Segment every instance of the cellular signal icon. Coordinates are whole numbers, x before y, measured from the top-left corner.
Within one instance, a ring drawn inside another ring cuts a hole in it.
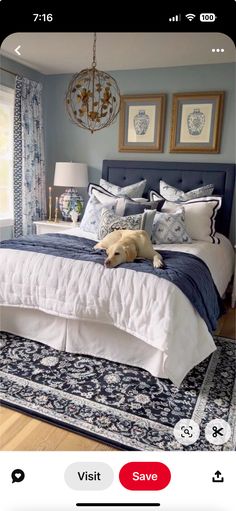
[[[179,14],[180,15],[176,15],[170,18],[169,17],[169,22],[176,22],[181,21],[181,15]]]

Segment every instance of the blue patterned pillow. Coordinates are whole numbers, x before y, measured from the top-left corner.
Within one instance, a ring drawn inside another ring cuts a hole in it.
[[[114,210],[116,205],[116,199],[112,199],[110,196],[106,198],[110,201],[102,205],[93,194],[91,196],[86,206],[84,214],[81,221],[80,228],[85,231],[93,233],[97,235],[101,216],[102,210],[105,207],[109,209]]]
[[[136,183],[123,187],[118,186],[111,183],[101,178],[100,180],[100,184],[104,189],[117,196],[117,195],[121,196],[138,197],[142,197],[146,184],[146,179]]]
[[[123,229],[138,230],[146,230],[150,237],[151,235],[153,222],[156,211],[154,210],[146,210],[142,213],[135,215],[127,216],[123,217],[115,214],[111,211],[105,208],[102,210],[100,223],[98,231],[98,235],[99,239],[103,239],[106,235],[115,230]]]
[[[167,200],[173,202],[182,202],[212,195],[214,189],[214,185],[212,184],[205,185],[196,189],[185,192],[167,184],[164,180],[160,180],[160,194]]]
[[[184,209],[182,208],[172,214],[168,213],[157,212],[154,219],[153,223],[152,232],[152,242],[159,244],[184,243],[191,243],[192,241],[186,230],[185,223],[185,218]]]

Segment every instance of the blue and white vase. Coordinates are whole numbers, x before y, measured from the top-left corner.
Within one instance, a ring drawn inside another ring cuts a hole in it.
[[[84,202],[83,197],[80,196],[78,192],[75,188],[69,188],[65,190],[65,191],[59,198],[59,207],[61,214],[63,220],[67,221],[71,221],[71,219],[70,212],[75,209],[77,210],[79,214],[83,208],[83,204]]]
[[[202,131],[205,124],[205,116],[203,112],[201,112],[199,108],[195,108],[187,117],[187,123],[189,134],[195,136],[200,135]]]
[[[134,116],[134,121],[133,119],[135,131],[137,135],[145,135],[148,129],[150,123],[150,119],[149,115],[145,113],[145,110],[139,110],[139,113]]]

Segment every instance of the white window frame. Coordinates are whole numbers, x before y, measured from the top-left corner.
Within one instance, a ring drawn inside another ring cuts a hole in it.
[[[14,201],[13,192],[13,137],[14,115],[14,100],[15,92],[13,88],[12,87],[8,87],[1,84],[0,85],[0,91],[7,94],[12,97],[12,140],[11,138],[12,152],[11,158],[12,166],[12,172],[10,178],[11,196],[9,214],[5,216],[1,216],[0,219],[0,226],[3,227],[12,226],[14,222],[14,218],[13,199]]]

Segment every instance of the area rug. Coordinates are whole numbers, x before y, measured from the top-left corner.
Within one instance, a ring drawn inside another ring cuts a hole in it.
[[[169,380],[154,378],[147,371],[97,358],[61,352],[34,341],[4,332],[0,334],[1,354],[0,359],[1,403],[15,409],[77,433],[82,434],[122,449],[133,450],[234,450],[233,434],[228,442],[222,446],[213,445],[205,439],[205,425],[214,418],[222,418],[230,423],[232,434],[235,430],[235,367],[236,343],[229,339],[215,337],[217,349],[211,356],[192,370],[178,389]],[[201,433],[197,442],[188,446],[181,445],[175,440],[173,429],[178,420],[190,417],[199,424]]]

